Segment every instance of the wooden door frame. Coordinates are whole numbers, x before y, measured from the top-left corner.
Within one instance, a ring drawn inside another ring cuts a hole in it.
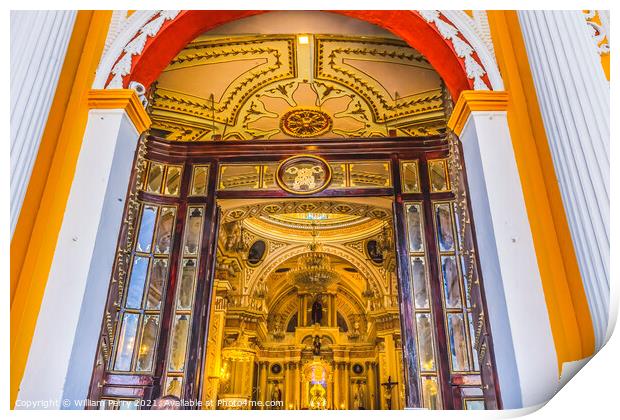
[[[138,198],[150,202],[164,204],[173,202],[179,204],[174,244],[180,243],[187,206],[200,203],[206,206],[200,264],[194,311],[184,387],[185,399],[199,400],[202,386],[211,305],[217,234],[217,201],[223,199],[303,199],[389,196],[394,198],[395,243],[396,247],[401,333],[404,358],[405,406],[413,408],[422,406],[418,384],[417,337],[412,308],[413,304],[409,274],[410,270],[406,245],[403,205],[406,200],[423,201],[424,223],[430,279],[439,279],[435,246],[435,232],[431,210],[431,200],[455,200],[453,192],[431,194],[427,186],[419,193],[403,193],[400,175],[400,160],[419,159],[420,186],[429,185],[426,163],[427,159],[446,158],[449,153],[449,144],[444,136],[405,138],[377,138],[346,140],[327,139],[265,142],[260,140],[242,141],[176,142],[148,136],[145,159],[184,166],[180,197],[169,198],[138,191]],[[328,189],[314,194],[301,196],[282,190],[218,191],[217,186],[220,165],[229,163],[278,162],[292,155],[313,154],[328,161],[389,160],[391,164],[392,187],[386,188],[360,188]],[[179,257],[177,245],[171,256],[169,277],[151,385],[145,390],[143,398],[151,398],[160,394],[164,379],[169,340],[160,338],[170,336],[174,293],[168,293],[176,284]],[[454,399],[454,375],[450,372],[441,298],[441,286],[431,280],[433,310],[435,331],[434,339],[438,357],[438,376],[444,408],[457,409]],[[193,164],[210,164],[207,198],[188,196]],[[498,404],[501,408],[494,356],[491,351],[494,383]],[[482,300],[482,305],[486,312],[486,301]]]

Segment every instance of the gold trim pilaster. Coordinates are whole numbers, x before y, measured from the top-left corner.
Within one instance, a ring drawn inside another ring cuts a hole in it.
[[[451,116],[448,122],[448,127],[459,137],[463,129],[472,112],[477,111],[506,111],[508,106],[508,93],[504,91],[472,90],[464,90],[461,93],[455,105]]]
[[[125,111],[137,130],[141,133],[147,130],[151,124],[151,120],[143,106],[135,91],[128,89],[91,89],[88,95],[88,109],[121,109]]]

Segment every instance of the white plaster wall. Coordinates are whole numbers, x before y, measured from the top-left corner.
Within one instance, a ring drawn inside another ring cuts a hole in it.
[[[477,234],[478,250],[494,346],[501,395],[505,409],[535,406],[545,402],[553,396],[558,388],[557,359],[532,237],[505,112],[473,112],[463,130],[461,136],[472,206],[472,214]]]
[[[18,397],[19,400],[41,400],[62,401],[62,398],[81,399],[86,397],[88,389],[114,257],[136,145],[139,134],[123,110],[91,110],[52,264]]]

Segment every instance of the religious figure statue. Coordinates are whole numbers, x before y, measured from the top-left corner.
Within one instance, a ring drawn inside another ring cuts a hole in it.
[[[315,335],[313,341],[313,353],[315,356],[319,356],[320,355],[321,345],[320,337],[319,335]]]
[[[322,312],[323,310],[321,301],[320,296],[317,296],[312,305],[311,318],[312,325],[313,324],[320,324],[322,319]]]
[[[358,381],[355,388],[353,400],[353,405],[354,409],[364,409],[364,398],[365,396],[363,386],[360,381]]]
[[[278,381],[274,381],[274,387],[271,394],[271,401],[282,401],[282,392],[279,388],[279,384]],[[281,407],[281,405],[277,404],[276,403],[273,407],[277,409]]]

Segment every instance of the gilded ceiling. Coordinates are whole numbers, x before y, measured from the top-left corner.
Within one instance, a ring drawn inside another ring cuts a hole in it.
[[[189,141],[266,139],[330,138],[405,136],[441,134],[445,130],[444,91],[440,77],[418,52],[396,39],[344,36],[308,35],[200,36],[175,57],[154,85],[151,93],[150,110],[153,121],[153,132],[170,140]]]

